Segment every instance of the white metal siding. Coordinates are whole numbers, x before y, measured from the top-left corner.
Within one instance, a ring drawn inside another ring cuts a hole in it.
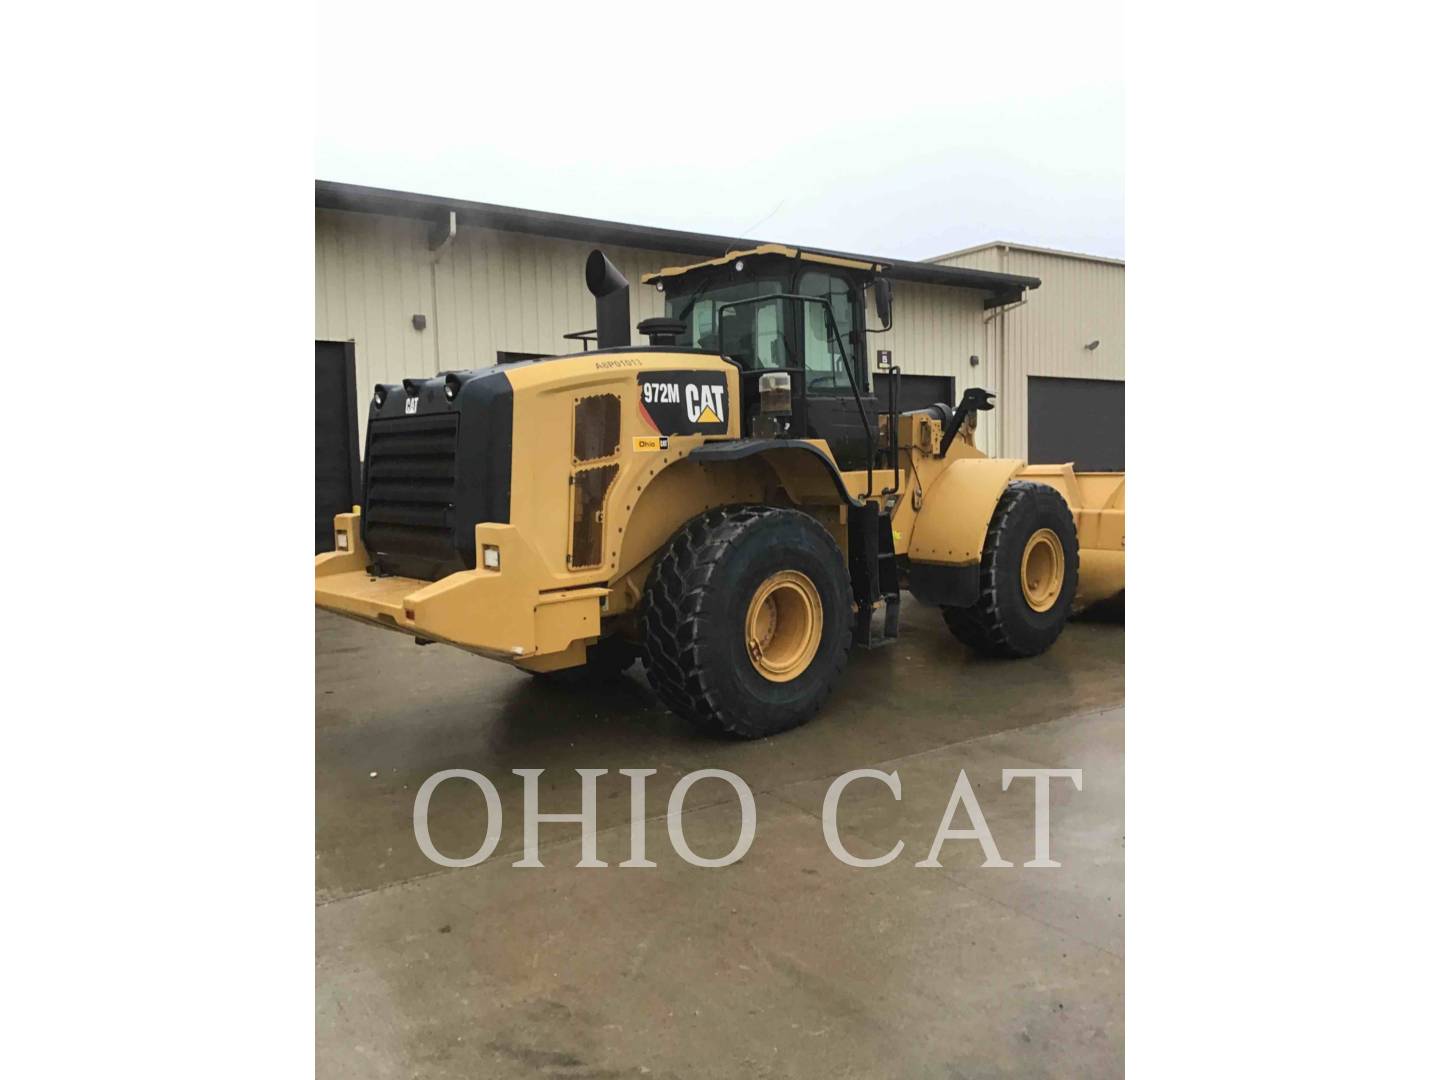
[[[1020,274],[1040,278],[1043,286],[1027,293],[1026,303],[1002,313],[991,313],[986,339],[988,352],[1004,368],[997,391],[1001,450],[1006,455],[1025,457],[1028,449],[1028,377],[1032,375],[1115,380],[1125,379],[1124,264],[1063,254],[1034,251],[1002,245],[936,259],[941,264]],[[1086,350],[1086,343],[1099,340],[1097,349]]]

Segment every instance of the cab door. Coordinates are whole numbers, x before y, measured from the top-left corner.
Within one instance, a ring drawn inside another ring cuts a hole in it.
[[[829,300],[835,324],[832,331],[821,304],[799,303],[800,343],[804,367],[805,423],[807,437],[825,439],[841,469],[863,469],[869,462],[873,449],[866,435],[866,422],[876,438],[879,404],[869,385],[863,328],[857,320],[856,288],[846,277],[826,271],[804,270],[798,275],[795,291],[801,295],[822,297]],[[841,341],[858,385],[861,403],[858,408],[841,353]]]

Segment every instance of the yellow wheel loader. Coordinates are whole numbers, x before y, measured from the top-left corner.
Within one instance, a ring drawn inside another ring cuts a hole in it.
[[[1030,657],[1050,647],[1073,612],[1123,591],[1123,476],[985,457],[973,444],[977,414],[993,407],[987,391],[968,389],[960,402],[901,413],[896,406],[899,368],[869,369],[867,337],[891,327],[892,288],[881,264],[773,244],[643,278],[665,295],[665,316],[640,323],[649,345],[630,345],[629,284],[599,250],[586,263],[586,281],[596,301],[596,350],[377,386],[369,407],[362,505],[335,518],[335,551],[316,557],[317,606],[431,643],[442,642],[549,677],[604,679],[640,660],[664,705],[702,729],[753,739],[784,731],[813,717],[840,676],[852,646],[879,646],[898,636],[901,590],[941,611],[957,639],[988,657]],[[881,325],[866,328],[867,292]]]

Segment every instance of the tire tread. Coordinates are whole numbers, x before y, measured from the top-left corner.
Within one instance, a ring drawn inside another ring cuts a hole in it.
[[[676,534],[654,564],[647,587],[643,609],[643,661],[650,684],[664,705],[702,730],[754,740],[783,729],[756,727],[731,705],[707,676],[700,655],[710,597],[726,586],[717,575],[729,549],[761,521],[791,515],[814,521],[799,511],[775,507],[746,505],[712,509],[690,520]],[[853,644],[853,622],[844,611],[841,618],[842,647],[824,683],[828,687],[842,668]],[[785,725],[785,729],[804,723],[819,710],[824,694],[809,704],[804,715]],[[844,565],[838,546],[826,532],[840,566]],[[845,595],[850,597],[848,574],[843,576]]]
[[[1054,501],[1064,510],[1055,524],[1069,530],[1069,540],[1078,552],[1078,539],[1069,506],[1053,487],[1031,481],[1012,481],[1002,495],[990,520],[981,561],[979,597],[975,604],[967,607],[945,607],[942,612],[946,625],[957,639],[987,657],[1016,659],[1034,655],[1034,650],[1021,648],[1012,635],[1000,596],[1000,577],[997,559],[1001,537],[1010,530],[1013,517],[1026,500]],[[1074,590],[1070,589],[1065,604],[1066,609],[1060,625],[1068,618]]]

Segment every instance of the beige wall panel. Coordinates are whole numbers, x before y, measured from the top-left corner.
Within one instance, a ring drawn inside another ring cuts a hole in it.
[[[991,366],[983,319],[985,294],[977,291],[902,282],[895,285],[894,327],[890,333],[869,336],[872,370],[877,349],[891,349],[894,362],[905,372],[924,375],[947,375],[955,377],[956,399],[968,388],[976,385],[992,390],[999,370]],[[977,432],[978,445],[989,454],[997,450],[990,414],[982,415]],[[968,361],[972,355],[980,357],[980,364],[973,368]],[[877,381],[877,390],[885,401],[883,387]],[[870,326],[879,323],[872,312]]]
[[[499,351],[551,354],[579,351],[579,343],[565,340],[564,334],[595,327],[594,302],[584,285],[583,264],[594,244],[465,227],[437,258],[428,250],[425,222],[352,212],[316,210],[316,339],[355,340],[357,403],[363,433],[370,390],[376,383],[494,364]],[[904,372],[955,376],[957,395],[972,385],[999,391],[1001,372],[992,328],[985,320],[983,292],[897,282],[894,331],[870,338],[871,364],[876,349],[889,348]],[[663,314],[663,295],[639,282],[642,275],[655,269],[698,261],[692,256],[605,245],[606,253],[631,282],[632,323]],[[986,452],[1000,453],[996,411],[981,417],[977,441]],[[427,329],[416,332],[410,321],[415,313],[426,315]],[[968,363],[972,354],[981,358],[977,368]]]
[[[423,314],[431,326],[436,318],[431,291],[425,223],[403,219],[320,209],[316,211],[316,340],[355,341],[357,408],[363,433],[369,390],[378,382],[397,383],[402,377],[434,371],[429,329],[416,332],[411,323],[412,315]]]
[[[439,309],[439,362],[436,370],[481,367],[495,363],[499,351],[550,354],[579,351],[580,343],[564,339],[565,334],[595,327],[594,302],[584,284],[584,263],[594,244],[481,229],[462,229],[454,242],[435,264]],[[663,313],[663,297],[651,287],[638,284],[642,273],[688,261],[685,256],[606,246],[606,253],[631,282],[632,323]]]
[[[1125,379],[1124,265],[1114,262],[997,246],[936,260],[942,264],[1040,277],[1043,286],[1029,294],[1024,304],[990,318],[986,339],[990,354],[1003,364],[1003,390],[998,404],[1001,453],[1024,457],[1027,449],[1027,380],[1029,375],[1118,380]],[[1086,350],[1086,343],[1099,340],[1097,349]]]

